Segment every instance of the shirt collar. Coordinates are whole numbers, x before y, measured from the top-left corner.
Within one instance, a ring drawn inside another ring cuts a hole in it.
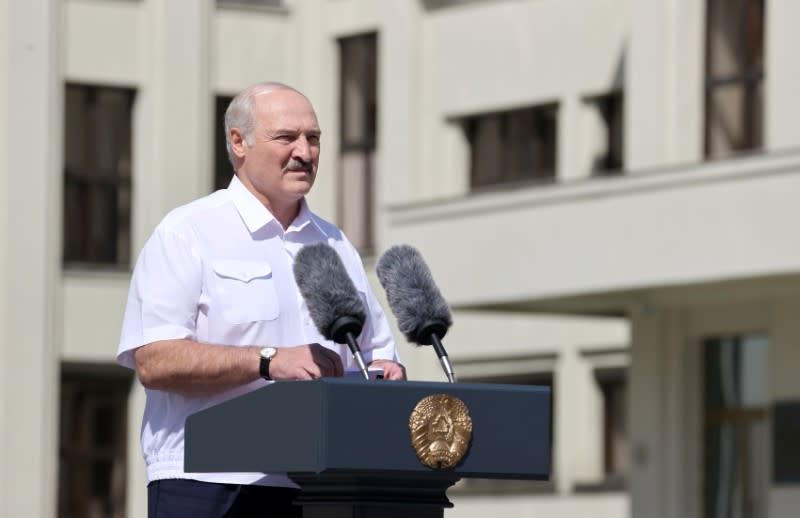
[[[305,197],[300,200],[300,209],[295,219],[286,230],[286,232],[299,232],[312,223],[313,220],[312,215]],[[312,226],[316,229],[316,224]]]
[[[251,233],[253,233],[266,225],[275,219],[271,212],[248,190],[240,180],[237,175],[233,175],[232,179],[228,187],[228,191],[237,210]]]
[[[228,187],[228,191],[235,206],[250,232],[253,233],[273,221],[278,223],[273,214],[246,188],[237,175],[233,175],[232,179]],[[299,232],[309,225],[326,235],[315,221],[305,198],[300,200],[300,209],[297,216],[285,232]]]

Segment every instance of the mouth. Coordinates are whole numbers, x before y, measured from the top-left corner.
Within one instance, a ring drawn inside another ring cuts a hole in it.
[[[312,163],[305,163],[301,161],[297,160],[291,160],[284,169],[284,173],[303,173],[311,175],[314,168]]]
[[[292,169],[288,169],[284,172],[288,173],[301,174],[308,175],[312,175],[312,171],[308,169],[302,168],[296,168]]]

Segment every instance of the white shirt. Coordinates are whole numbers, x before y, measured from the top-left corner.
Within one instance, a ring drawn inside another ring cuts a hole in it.
[[[359,342],[366,362],[376,359],[397,360],[389,325],[370,287],[358,253],[338,228],[313,214],[303,199],[299,215],[286,230],[234,175],[229,187],[171,211],[157,227],[140,254],[133,273],[116,361],[127,367],[135,368],[133,350],[143,345],[166,339],[188,339],[203,343],[243,346],[258,345],[280,347],[317,343],[338,352],[346,370],[357,367],[346,346],[326,341],[314,326],[293,275],[294,256],[304,244],[327,241],[339,254],[367,308],[367,319]],[[258,381],[208,397],[192,397],[164,391],[146,389],[147,398],[142,427],[141,440],[149,480],[184,478],[213,482],[297,487],[284,475],[255,473],[184,473],[184,421],[190,414],[261,387],[269,382]]]

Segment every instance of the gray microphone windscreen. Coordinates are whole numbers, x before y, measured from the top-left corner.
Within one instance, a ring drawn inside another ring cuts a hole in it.
[[[362,327],[367,316],[364,304],[338,253],[325,242],[303,246],[296,256],[293,270],[298,287],[307,304],[311,318],[319,331],[327,340],[339,341],[335,339],[333,327],[341,317],[355,318]],[[359,329],[354,335],[361,333]]]
[[[403,333],[409,342],[425,345],[431,344],[430,333],[435,333],[441,339],[452,324],[452,316],[448,305],[435,283],[428,267],[417,250],[409,245],[399,245],[392,247],[384,253],[377,263],[376,271],[380,282],[386,292],[389,304],[396,318],[399,330]]]

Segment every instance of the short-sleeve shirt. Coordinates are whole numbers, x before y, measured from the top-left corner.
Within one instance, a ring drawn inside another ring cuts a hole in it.
[[[293,276],[294,257],[303,245],[325,241],[338,252],[367,309],[367,318],[359,341],[365,360],[385,359],[396,360],[396,351],[388,322],[371,289],[358,253],[338,228],[312,213],[303,199],[298,216],[286,230],[234,175],[229,187],[173,210],[159,224],[141,252],[133,273],[116,361],[127,367],[135,368],[133,352],[137,347],[161,340],[188,339],[202,343],[236,346],[266,346],[281,347],[318,343],[338,353],[346,369],[358,368],[345,346],[325,340],[314,325]],[[189,396],[147,388],[141,440],[149,480],[184,478],[213,482],[283,486],[295,486],[284,474],[242,473],[185,473],[183,469],[185,418],[190,414],[263,386],[270,382],[258,380],[247,385],[224,391],[212,396]]]

